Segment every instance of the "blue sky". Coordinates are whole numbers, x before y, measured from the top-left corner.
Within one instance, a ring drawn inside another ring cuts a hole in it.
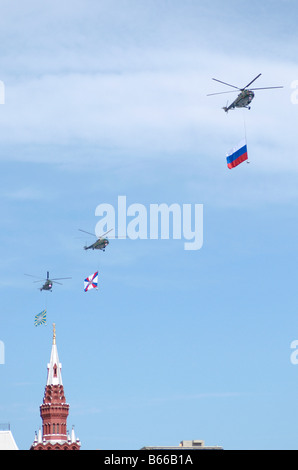
[[[227,449],[298,449],[297,367],[290,363],[290,343],[298,338],[297,309],[297,129],[298,107],[291,100],[293,81],[298,80],[296,17],[296,1],[233,2],[210,2],[165,0],[63,1],[0,1],[1,76],[5,86],[5,104],[0,106],[1,221],[0,240],[1,272],[0,340],[5,344],[5,364],[0,366],[0,422],[10,422],[18,447],[28,450],[41,423],[38,410],[43,398],[52,338],[51,323],[56,322],[57,342],[66,397],[70,404],[69,429],[74,425],[84,449],[138,449],[145,445],[175,445],[184,439],[204,439],[208,445],[221,445]],[[101,203],[117,204],[118,195],[126,195],[128,203],[204,204],[204,245],[200,251],[184,252],[182,240],[111,240],[106,253],[85,252],[78,228],[93,231],[97,222],[94,209]],[[237,110],[226,115],[221,109],[233,95],[205,96],[227,88],[210,80],[214,77],[242,88],[261,72],[257,87],[284,85],[282,90],[257,91],[251,110]],[[243,137],[245,121],[250,162],[231,171],[226,168],[225,153]],[[48,270],[53,277],[72,277],[50,293],[40,292],[24,272],[43,277]],[[100,290],[83,293],[83,279],[99,268]],[[34,328],[34,315],[47,306],[48,326]]]

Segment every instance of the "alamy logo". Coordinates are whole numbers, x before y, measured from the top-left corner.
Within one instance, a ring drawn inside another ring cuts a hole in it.
[[[150,204],[148,210],[145,205],[137,203],[132,204],[127,207],[127,203],[126,196],[118,196],[118,206],[115,211],[114,206],[105,203],[98,205],[95,211],[95,215],[102,218],[96,225],[95,232],[97,237],[108,231],[113,229],[111,237],[126,238],[133,240],[140,239],[144,240],[148,239],[155,240],[160,239],[167,240],[171,238],[177,240],[185,239],[184,249],[188,251],[201,249],[203,245],[203,204],[184,204],[181,206],[175,202],[169,206],[165,203],[159,204]]]
[[[298,80],[294,80],[291,84],[291,88],[296,90],[291,94],[291,100],[292,104],[298,104]]]
[[[5,86],[3,81],[0,81],[0,104],[5,104]]]
[[[292,341],[290,348],[294,350],[291,355],[290,358],[290,360],[293,365],[297,365],[298,363],[298,341],[296,340]]]
[[[5,349],[4,344],[1,340],[0,343],[0,365],[3,365],[5,362]]]

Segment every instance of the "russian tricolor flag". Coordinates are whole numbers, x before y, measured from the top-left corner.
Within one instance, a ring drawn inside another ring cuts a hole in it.
[[[227,162],[227,167],[231,169],[237,166],[243,162],[248,159],[247,148],[246,140],[242,139],[235,147],[228,152],[226,156]]]

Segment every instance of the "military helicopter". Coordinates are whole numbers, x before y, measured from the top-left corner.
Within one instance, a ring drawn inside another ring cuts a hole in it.
[[[50,279],[49,277],[49,273],[47,270],[47,278],[45,279],[39,279],[37,277],[29,274],[24,274],[27,276],[33,277],[38,279],[37,281],[32,281],[35,282],[44,282],[44,284],[39,289],[40,291],[44,290],[45,291],[52,291],[53,283],[56,283],[62,285],[62,283],[56,281],[66,279],[71,279],[70,277],[62,278],[58,278]]]
[[[105,249],[109,243],[109,240],[106,238],[105,237],[108,233],[112,231],[113,229],[110,230],[99,237],[96,237],[96,235],[86,231],[79,229],[79,231],[83,232],[90,235],[95,236],[97,239],[94,243],[89,246],[84,246],[85,251],[86,250],[90,249],[94,250],[95,249],[105,251]]]
[[[241,91],[236,99],[228,106],[228,105],[222,108],[226,113],[230,110],[237,108],[244,108],[251,109],[250,104],[253,99],[255,95],[253,91],[254,90],[274,89],[279,88],[283,88],[283,86],[271,87],[255,88],[249,89],[247,88],[263,74],[259,74],[258,76],[253,79],[250,83],[243,88],[240,88],[230,84],[221,81],[214,78],[211,80],[213,80]],[[233,93],[233,91],[227,91],[229,92],[224,92],[208,94],[207,96],[211,96],[228,93]]]

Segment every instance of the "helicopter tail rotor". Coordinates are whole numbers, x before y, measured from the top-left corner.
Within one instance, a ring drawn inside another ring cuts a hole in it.
[[[226,106],[222,108],[227,114],[229,110],[228,105],[228,100]]]

